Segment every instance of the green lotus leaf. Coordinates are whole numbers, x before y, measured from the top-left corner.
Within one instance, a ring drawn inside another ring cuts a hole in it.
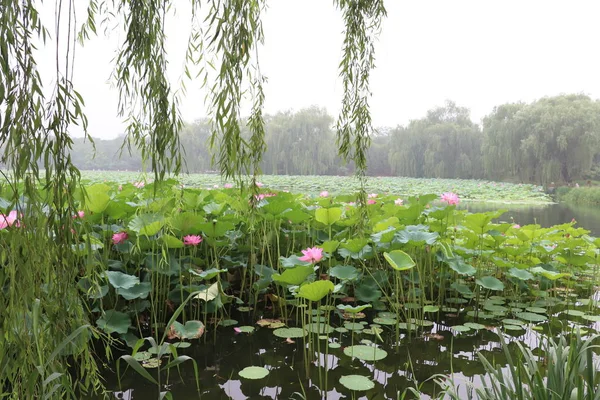
[[[350,313],[353,314],[360,312],[368,308],[372,307],[371,304],[368,304],[356,306],[347,305],[339,304],[338,303],[337,308],[344,312]]]
[[[314,269],[311,264],[306,266],[298,266],[291,268],[285,269],[282,274],[275,273],[272,276],[273,281],[277,282],[284,285],[299,285],[304,282],[305,282],[308,277],[314,273]]]
[[[547,320],[548,319],[546,316],[534,313],[528,312],[519,312],[514,314],[516,317],[526,321],[533,322],[543,322]]]
[[[239,376],[246,379],[255,380],[264,378],[269,374],[269,370],[263,367],[250,366],[245,368],[239,372]]]
[[[308,332],[305,330],[301,328],[278,328],[273,331],[273,334],[278,337],[285,338],[300,338],[306,336]]]
[[[315,217],[316,221],[328,226],[332,225],[341,219],[343,211],[340,207],[334,207],[332,208],[318,208],[315,212]]]
[[[153,236],[157,234],[163,227],[165,222],[163,214],[153,213],[146,213],[144,214],[140,214],[131,220],[128,226],[129,229],[134,232],[141,236]]]
[[[428,312],[435,313],[439,311],[439,307],[438,306],[428,305],[426,306],[424,306],[423,309],[424,312]]]
[[[479,279],[476,279],[476,283],[486,289],[499,291],[504,290],[504,285],[501,281],[494,277],[490,276],[486,276]]]
[[[302,285],[298,291],[297,296],[307,299],[311,301],[319,301],[330,293],[334,291],[334,285],[331,281],[327,280],[321,280]]]
[[[349,346],[344,349],[344,354],[351,357],[355,357],[362,360],[367,361],[375,361],[383,359],[387,356],[387,352],[377,347],[364,345],[356,345],[352,346]]]
[[[173,337],[181,339],[195,339],[199,338],[204,334],[205,328],[204,324],[200,321],[195,321],[187,321],[185,324],[175,321],[171,327],[172,329]]]
[[[107,310],[96,322],[97,326],[105,331],[105,332],[110,333],[117,332],[115,333],[125,334],[129,329],[132,326],[130,317],[126,314],[115,310]]]
[[[105,273],[111,285],[116,289],[127,289],[131,288],[137,284],[139,284],[139,278],[135,276],[126,274],[119,271],[106,271]]]
[[[184,245],[183,241],[173,236],[167,234],[163,234],[160,238],[165,245],[169,248],[182,248],[185,246]]]
[[[476,269],[470,265],[464,262],[464,260],[460,258],[453,258],[446,261],[448,266],[457,273],[461,275],[470,276],[474,275],[476,273]]]
[[[125,289],[117,289],[117,293],[127,300],[142,299],[147,298],[152,288],[150,282],[141,282],[129,288]]]
[[[408,270],[412,268],[416,265],[412,258],[406,253],[400,250],[395,250],[388,253],[384,251],[384,257],[390,266],[394,269],[398,271],[403,271]]]
[[[360,273],[354,266],[344,265],[339,265],[334,267],[329,270],[329,275],[338,279],[343,280],[354,280],[358,278]]]
[[[376,386],[370,379],[364,376],[358,375],[349,375],[345,376],[342,376],[339,381],[343,386],[350,390],[355,391],[367,391],[372,389]]]
[[[521,280],[530,280],[534,278],[533,274],[526,270],[515,268],[511,268],[508,272],[507,276],[508,275]]]

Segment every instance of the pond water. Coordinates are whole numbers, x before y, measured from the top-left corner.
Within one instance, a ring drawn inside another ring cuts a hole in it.
[[[570,222],[574,218],[577,222],[577,226],[582,227],[590,231],[590,235],[600,238],[600,209],[597,207],[565,204],[561,203],[542,205],[509,205],[490,203],[485,203],[463,202],[458,208],[469,210],[471,212],[482,212],[501,209],[506,209],[507,211],[500,219],[508,222],[512,220],[519,225],[523,225],[536,223],[544,227]]]
[[[314,351],[314,359],[319,358],[321,367],[312,362],[307,375],[305,371],[302,339],[294,339],[294,344],[274,335],[271,329],[257,327],[254,323],[264,315],[236,312],[230,317],[239,321],[239,325],[256,326],[254,334],[236,333],[232,327],[218,327],[215,335],[213,326],[209,326],[206,345],[201,339],[189,348],[179,349],[178,353],[192,357],[198,364],[200,391],[196,389],[195,370],[189,361],[170,371],[168,379],[166,374],[162,376],[163,390],[169,390],[175,399],[333,399],[397,399],[406,388],[419,382],[425,398],[430,398],[441,390],[430,378],[437,374],[450,375],[454,370],[453,379],[457,382],[467,382],[478,387],[484,380],[483,369],[478,360],[477,351],[501,365],[505,360],[496,328],[503,326],[502,319],[516,318],[513,310],[483,319],[467,316],[468,307],[457,313],[450,311],[432,315],[433,324],[410,337],[403,333],[399,344],[394,343],[394,329],[382,325],[381,342],[373,335],[362,332],[331,333],[328,339],[320,339],[313,334],[314,347],[320,341],[320,352]],[[600,324],[561,312],[567,308],[579,310],[583,313],[597,315],[600,311],[594,302],[583,304],[575,302],[576,298],[598,298],[590,291],[563,296],[560,303],[551,306],[546,300],[520,297],[516,298],[498,299],[498,304],[509,307],[510,302],[526,302],[519,307],[533,306],[545,308],[549,321],[525,325],[526,329],[502,330],[506,340],[523,342],[532,349],[538,347],[541,333],[558,332],[566,326],[576,324],[598,331]],[[523,225],[535,222],[545,227],[575,220],[595,236],[600,236],[600,213],[598,209],[557,204],[542,206],[499,206],[487,204],[463,203],[461,207],[474,213],[501,208],[509,210],[501,219]],[[158,398],[158,387],[131,370],[123,374],[119,386],[114,365],[105,374],[106,384],[113,398],[135,400]],[[344,355],[344,348],[361,343],[372,342],[389,354],[380,361],[364,361]],[[376,386],[367,392],[351,392],[338,382],[343,375],[360,375],[369,377]],[[257,380],[242,379],[237,373],[248,366],[260,366],[269,369],[267,377]],[[451,328],[466,322],[477,322],[486,328],[460,333]],[[344,326],[344,321],[334,313],[330,324],[335,327]],[[364,320],[366,329],[377,312],[370,310]],[[339,348],[327,348],[326,342],[339,343]],[[571,299],[567,307],[564,299]],[[462,391],[466,390],[467,384],[463,383]],[[155,370],[148,370],[155,376]],[[126,363],[121,363],[122,371]]]

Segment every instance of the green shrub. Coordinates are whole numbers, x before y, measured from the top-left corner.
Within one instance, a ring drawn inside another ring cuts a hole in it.
[[[570,203],[575,204],[600,205],[600,187],[582,187],[578,188],[573,188],[566,193],[563,197],[559,197],[559,200]]]

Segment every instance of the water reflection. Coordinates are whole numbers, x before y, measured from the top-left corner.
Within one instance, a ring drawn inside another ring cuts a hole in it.
[[[559,204],[539,205],[506,205],[490,203],[480,203],[462,202],[458,208],[465,209],[471,212],[482,212],[503,209],[509,210],[500,219],[504,221],[513,221],[521,225],[537,223],[544,227],[570,222],[573,218],[577,221],[578,225],[590,231],[592,236],[600,237],[600,208],[589,206],[578,206],[560,203]]]

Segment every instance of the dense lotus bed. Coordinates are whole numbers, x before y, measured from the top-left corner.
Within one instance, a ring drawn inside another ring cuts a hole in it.
[[[572,222],[551,227],[503,222],[502,211],[472,214],[455,208],[462,198],[454,193],[402,197],[373,192],[368,196],[367,219],[362,219],[354,195],[334,196],[324,190],[318,195],[281,192],[265,184],[251,192],[230,188],[187,188],[172,180],[156,186],[141,182],[88,184],[78,197],[80,210],[75,216],[73,252],[80,255],[81,273],[77,283],[93,324],[113,339],[106,377],[113,390],[140,399],[161,389],[185,399],[200,393],[238,398],[285,398],[296,396],[315,398],[328,391],[330,399],[384,393],[384,398],[395,398],[411,385],[434,397],[441,387],[431,379],[435,374],[452,375],[455,382],[483,374],[476,350],[502,359],[502,343],[517,340],[535,348],[542,337],[573,330],[585,335],[598,330],[597,261],[599,241]],[[1,234],[19,228],[14,220]]]

